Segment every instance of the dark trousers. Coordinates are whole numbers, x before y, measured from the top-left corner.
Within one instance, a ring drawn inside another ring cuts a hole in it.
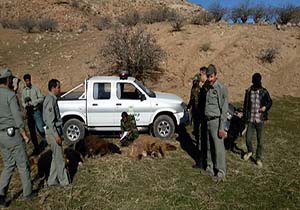
[[[42,138],[42,142],[43,146],[47,145],[47,143],[45,138],[45,134],[44,127],[43,129],[44,123],[42,117],[42,113],[40,109],[34,110],[30,108],[27,108],[27,122],[30,133],[30,137],[36,151],[40,148],[39,147],[36,130],[37,130],[39,134]]]
[[[246,143],[248,151],[253,153],[253,148],[252,141],[254,132],[256,132],[257,141],[256,156],[256,160],[262,160],[262,156],[263,148],[262,134],[264,123],[262,122],[258,123],[254,122],[249,122],[247,129],[246,138]]]

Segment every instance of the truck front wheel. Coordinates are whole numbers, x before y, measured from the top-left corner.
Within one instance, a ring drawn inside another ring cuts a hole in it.
[[[158,117],[157,117],[154,122],[153,127],[153,132],[155,136],[161,139],[168,139],[172,137],[175,131],[175,126],[174,122],[170,116],[166,115],[162,115]]]
[[[85,130],[83,122],[77,119],[69,119],[64,125],[64,140],[67,145],[71,145],[75,143],[84,138],[85,134]]]

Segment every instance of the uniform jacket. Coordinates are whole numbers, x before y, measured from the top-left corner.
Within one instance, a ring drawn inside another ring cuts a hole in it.
[[[121,119],[121,130],[122,132],[127,131],[131,131],[133,132],[129,135],[134,139],[137,138],[139,135],[138,130],[136,126],[136,122],[134,116],[132,115],[128,115],[128,120],[126,122]]]
[[[259,95],[260,105],[261,107],[265,106],[266,107],[266,111],[262,113],[261,117],[263,118],[260,120],[264,121],[268,119],[268,110],[271,108],[272,104],[272,100],[267,90],[268,89],[262,88],[259,89]],[[243,109],[244,117],[246,122],[249,122],[251,117],[251,105],[252,107],[251,100],[251,95],[252,85],[250,88],[246,89],[245,94]]]

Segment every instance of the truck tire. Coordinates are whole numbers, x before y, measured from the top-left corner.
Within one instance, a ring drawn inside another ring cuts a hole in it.
[[[77,142],[85,137],[85,128],[83,122],[77,119],[69,119],[64,125],[64,140],[67,145],[71,145]]]
[[[153,130],[154,136],[159,138],[163,140],[166,139],[170,139],[173,135],[175,131],[175,126],[174,122],[170,116],[166,115],[162,115],[158,117],[157,117],[154,122],[153,126]]]

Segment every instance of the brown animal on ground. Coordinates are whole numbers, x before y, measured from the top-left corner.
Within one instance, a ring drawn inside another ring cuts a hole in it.
[[[154,157],[163,157],[165,156],[165,152],[168,151],[176,150],[176,146],[175,146],[171,144],[154,137],[145,135],[146,136],[141,136],[137,139],[133,141],[133,143],[129,146],[127,156],[128,154],[128,157],[140,159],[143,157],[149,156]]]
[[[121,154],[120,148],[116,145],[100,138],[97,136],[96,136],[90,135],[92,136],[87,136],[85,139],[84,146],[85,150],[85,154],[81,154],[84,156],[86,155],[89,157],[93,157],[97,155],[103,156],[107,154],[112,154],[116,153]]]

